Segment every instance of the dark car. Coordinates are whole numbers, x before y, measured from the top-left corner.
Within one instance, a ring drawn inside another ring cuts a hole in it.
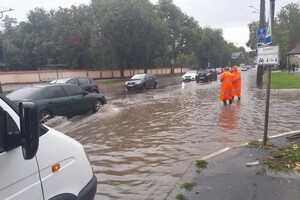
[[[49,83],[64,83],[76,85],[89,92],[94,93],[99,93],[99,89],[96,83],[92,78],[86,77],[77,77],[73,78],[63,78],[54,80]]]
[[[155,75],[148,73],[144,73],[146,74],[137,74],[133,76],[130,80],[125,82],[125,86],[127,91],[134,90],[142,90],[150,88],[156,88],[157,86],[157,79]]]
[[[89,93],[81,88],[77,86],[70,84],[46,84],[42,85],[36,85],[26,86],[22,88],[15,90],[6,96],[17,104],[22,101],[30,101],[34,102],[37,106],[41,121],[44,122],[48,119],[54,116],[62,116],[71,117],[75,115],[85,114],[90,111],[97,112],[102,105],[107,103],[105,96],[97,93]]]
[[[196,80],[197,84],[199,82],[210,82],[215,81],[217,80],[217,76],[218,74],[216,70],[214,69],[205,69],[203,70],[199,70],[196,76]]]

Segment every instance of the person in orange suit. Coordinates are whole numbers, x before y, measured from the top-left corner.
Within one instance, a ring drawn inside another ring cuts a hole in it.
[[[229,104],[232,104],[232,89],[233,75],[230,71],[230,69],[229,67],[225,67],[224,71],[221,75],[220,79],[221,83],[220,94],[220,100],[223,101],[224,105],[228,104],[227,103],[227,99],[229,102]]]
[[[234,66],[233,69],[233,73],[232,71],[233,76],[232,93],[232,100],[234,100],[234,96],[237,96],[239,101],[241,98],[241,75],[240,71],[237,66]]]

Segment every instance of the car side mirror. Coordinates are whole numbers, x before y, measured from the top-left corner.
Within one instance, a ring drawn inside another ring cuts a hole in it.
[[[37,108],[35,104],[31,102],[20,102],[19,105],[20,125],[21,135],[21,139],[22,151],[24,159],[27,160],[32,159],[36,154],[38,149],[39,141],[40,122],[38,113]]]

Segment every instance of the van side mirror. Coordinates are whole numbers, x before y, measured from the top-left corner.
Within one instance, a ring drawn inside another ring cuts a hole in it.
[[[30,102],[20,102],[19,105],[20,122],[21,138],[22,150],[24,159],[27,160],[32,159],[35,155],[38,149],[39,141],[39,135],[40,127],[39,129],[40,122],[36,105],[34,103]]]

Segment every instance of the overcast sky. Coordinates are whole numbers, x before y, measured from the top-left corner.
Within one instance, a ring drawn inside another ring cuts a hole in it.
[[[203,27],[207,26],[211,28],[216,28],[223,29],[223,35],[226,40],[233,43],[238,46],[242,46],[246,47],[245,43],[248,41],[249,35],[248,24],[259,19],[259,14],[252,12],[259,8],[260,4],[260,0],[173,0],[174,4],[179,7],[182,11],[184,13],[191,17],[193,17],[198,21],[200,26]],[[25,21],[28,11],[37,7],[45,8],[48,12],[51,9],[55,9],[59,7],[69,7],[72,5],[89,4],[91,0],[0,0],[0,12],[10,8],[14,9],[13,11],[4,13],[4,14],[17,19],[19,21]],[[288,5],[292,2],[295,3],[300,2],[293,0],[277,0],[275,3],[276,14],[284,6]],[[269,0],[266,0],[266,16],[269,12]],[[149,0],[154,4],[158,2],[158,0]]]

